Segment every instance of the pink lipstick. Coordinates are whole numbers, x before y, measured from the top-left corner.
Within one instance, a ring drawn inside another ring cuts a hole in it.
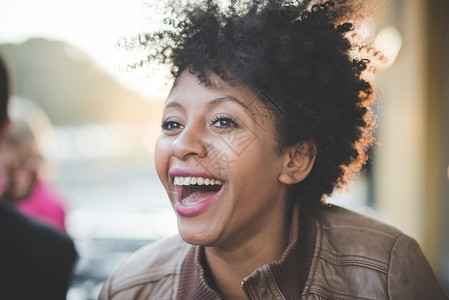
[[[179,216],[193,217],[203,213],[223,194],[223,181],[208,173],[194,169],[178,168],[172,168],[169,173],[169,177],[173,180],[175,187],[174,207]]]

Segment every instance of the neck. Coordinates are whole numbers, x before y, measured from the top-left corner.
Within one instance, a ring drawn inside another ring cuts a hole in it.
[[[278,222],[278,224],[265,224],[265,227],[261,229],[258,235],[252,237],[237,247],[228,248],[218,247],[205,247],[205,256],[213,278],[217,290],[224,299],[246,299],[241,286],[243,279],[259,267],[270,262],[279,260],[288,244],[290,216],[286,214],[284,217],[285,222]]]

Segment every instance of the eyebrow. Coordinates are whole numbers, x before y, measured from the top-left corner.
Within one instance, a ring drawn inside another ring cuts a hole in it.
[[[207,107],[215,106],[221,103],[226,101],[230,101],[236,103],[246,109],[247,109],[247,107],[243,102],[236,98],[231,96],[226,96],[222,97],[216,98],[207,103]],[[184,106],[179,103],[175,101],[170,101],[172,102],[167,103],[164,109],[164,111],[167,109],[172,107],[181,109],[181,110],[185,111],[185,110]]]
[[[178,108],[182,110],[186,110],[185,109],[180,103],[173,101],[168,103],[167,103],[164,109],[164,111],[169,108],[174,107]]]
[[[216,98],[210,101],[207,105],[208,106],[213,106],[218,105],[218,104],[226,101],[230,101],[238,104],[244,108],[247,109],[247,106],[242,102],[238,99],[234,97],[230,96],[224,96],[226,97],[222,97]]]

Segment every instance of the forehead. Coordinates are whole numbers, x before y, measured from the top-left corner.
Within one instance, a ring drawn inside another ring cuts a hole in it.
[[[196,75],[194,75],[187,71],[184,71],[176,80],[167,99],[167,105],[171,102],[182,102],[197,101],[201,100],[208,101],[219,98],[227,98],[236,99],[241,102],[247,107],[250,107],[252,103],[259,100],[256,93],[253,92],[248,88],[241,85],[232,85],[232,86],[215,75],[211,75],[211,85],[207,86],[198,79]]]

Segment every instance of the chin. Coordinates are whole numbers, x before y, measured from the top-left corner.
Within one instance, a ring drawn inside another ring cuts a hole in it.
[[[205,246],[210,246],[214,244],[217,239],[214,232],[210,232],[209,227],[203,229],[199,228],[202,226],[187,226],[182,223],[184,222],[178,219],[178,231],[181,237],[186,243],[194,245]]]

